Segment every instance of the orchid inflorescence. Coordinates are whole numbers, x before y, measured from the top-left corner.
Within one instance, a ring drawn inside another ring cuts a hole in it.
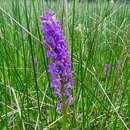
[[[47,49],[47,57],[51,58],[52,62],[52,63],[48,65],[48,71],[51,75],[51,86],[54,90],[55,91],[55,95],[59,97],[59,101],[57,107],[57,111],[58,111],[62,110],[63,104],[63,97],[67,98],[66,99],[66,104],[70,104],[73,100],[73,98],[71,94],[69,93],[69,89],[72,89],[72,84],[73,82],[72,77],[71,60],[69,56],[68,44],[66,43],[65,42],[65,38],[63,35],[63,31],[60,26],[60,21],[58,20],[56,20],[56,16],[54,12],[50,11],[50,9],[46,9],[46,13],[45,16],[41,16],[40,19],[42,20],[43,24],[41,27],[42,32],[43,31],[45,39],[43,42],[45,46]]]

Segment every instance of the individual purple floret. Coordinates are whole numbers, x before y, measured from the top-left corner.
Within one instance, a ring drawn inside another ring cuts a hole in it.
[[[63,103],[58,103],[57,109],[55,110],[60,111],[61,111],[63,106]]]
[[[41,16],[40,19],[42,20],[43,24],[41,27],[42,32],[43,31],[45,39],[43,42],[45,46],[48,50],[47,51],[47,57],[51,58],[52,62],[52,63],[48,65],[48,72],[52,73],[51,74],[51,86],[54,90],[55,91],[55,95],[59,97],[60,100],[57,109],[57,111],[62,109],[62,101],[63,97],[66,97],[67,99],[67,104],[69,104],[73,101],[73,97],[72,96],[69,92],[69,89],[72,89],[72,85],[73,81],[72,78],[71,61],[69,55],[68,45],[69,44],[65,43],[65,38],[62,33],[63,33],[63,31],[60,26],[60,21],[58,20],[56,20],[56,14],[48,9],[47,8],[45,16]]]

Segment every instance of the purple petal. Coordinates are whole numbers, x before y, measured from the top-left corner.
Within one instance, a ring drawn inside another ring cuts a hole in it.
[[[61,111],[62,109],[63,103],[58,103],[58,105],[56,111]]]

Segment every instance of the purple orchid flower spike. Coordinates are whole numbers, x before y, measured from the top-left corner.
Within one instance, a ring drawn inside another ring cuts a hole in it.
[[[105,71],[107,75],[110,69],[110,64],[105,64]]]
[[[72,85],[73,81],[72,78],[71,61],[69,55],[68,45],[65,41],[65,39],[62,33],[63,33],[63,31],[60,26],[60,21],[58,20],[56,20],[56,14],[48,9],[47,8],[45,16],[41,16],[40,18],[43,24],[41,27],[42,32],[43,31],[45,38],[45,39],[43,42],[43,43],[48,50],[47,51],[47,57],[51,58],[52,62],[52,63],[48,65],[48,72],[51,73],[51,86],[54,90],[55,91],[55,95],[59,97],[59,101],[57,109],[57,111],[62,110],[63,103],[62,102],[62,98],[65,97],[66,97],[67,101],[67,104],[69,104],[73,101],[73,97],[72,96],[69,92],[69,89],[72,89]]]

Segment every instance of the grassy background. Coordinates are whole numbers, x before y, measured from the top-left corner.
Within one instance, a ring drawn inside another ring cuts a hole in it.
[[[0,0],[0,7],[6,11],[0,10],[0,130],[10,129],[19,130],[30,130],[32,129],[39,130],[47,127],[53,130],[61,129],[62,117],[61,113],[56,113],[57,99],[54,95],[51,87],[50,89],[50,82],[49,78],[50,76],[47,72],[47,65],[49,61],[45,56],[45,49],[40,41],[44,39],[44,37],[40,30],[41,23],[38,17],[42,15],[47,7],[56,12],[57,16],[62,22],[62,27],[65,31],[65,35],[70,48],[74,75],[73,94],[75,97],[75,102],[70,107],[68,111],[68,123],[67,125],[68,129],[79,130],[121,130],[130,128],[130,12],[130,4],[118,3],[113,4],[100,2],[94,3],[78,3],[76,0],[66,4],[61,1],[54,2],[50,1],[47,3],[44,1],[28,1],[24,0],[18,1],[14,0],[10,1],[4,1]],[[37,58],[39,64],[33,65],[30,61],[31,58]],[[110,64],[110,70],[108,74],[105,73],[105,64]],[[118,65],[118,60],[122,60],[122,64]],[[6,16],[10,13],[10,17]],[[26,32],[25,28],[30,32]]]

